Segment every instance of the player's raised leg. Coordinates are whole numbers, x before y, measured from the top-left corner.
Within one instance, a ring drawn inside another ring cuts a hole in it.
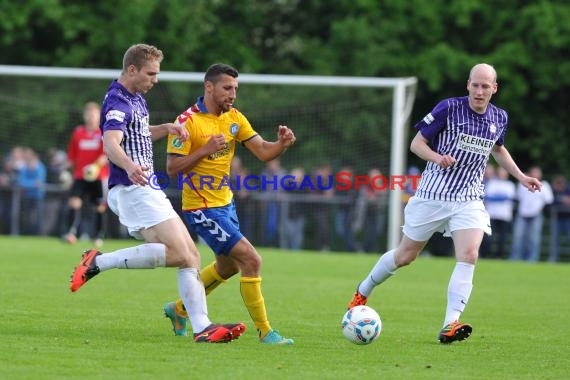
[[[382,255],[369,273],[359,284],[347,308],[349,309],[356,306],[365,305],[374,288],[382,283],[392,276],[398,268],[409,264],[416,259],[419,253],[425,245],[426,241],[415,241],[404,235],[398,248],[389,251]]]
[[[146,240],[159,240],[167,246],[166,266],[179,266],[178,277],[178,282],[180,297],[183,301],[194,333],[194,341],[199,342],[228,342],[234,338],[231,330],[221,324],[212,324],[208,317],[204,287],[199,275],[200,255],[185,226],[181,219],[177,217],[161,223],[151,229],[142,232]]]

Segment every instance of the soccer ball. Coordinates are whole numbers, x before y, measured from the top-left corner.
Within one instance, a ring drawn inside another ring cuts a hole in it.
[[[83,179],[88,182],[92,182],[96,180],[97,180],[100,170],[99,166],[96,164],[92,164],[85,166],[83,169]]]
[[[372,343],[380,334],[382,327],[381,319],[377,312],[369,306],[356,306],[345,313],[342,320],[342,329],[344,337],[353,343],[360,345],[366,345]]]

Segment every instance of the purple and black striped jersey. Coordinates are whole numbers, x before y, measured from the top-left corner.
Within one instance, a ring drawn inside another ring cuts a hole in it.
[[[492,148],[495,144],[503,145],[508,122],[507,112],[489,103],[484,114],[478,114],[469,107],[468,96],[446,99],[437,104],[434,109],[414,126],[429,142],[431,149],[442,155],[450,155],[456,159],[456,163],[445,169],[432,162],[428,162],[422,174],[421,180],[415,195],[424,199],[447,201],[464,201],[482,199],[484,192],[484,187],[482,183],[484,173]]]
[[[149,114],[146,102],[142,95],[138,93],[133,95],[123,86],[115,80],[111,84],[105,96],[101,110],[100,128],[103,135],[105,131],[114,130],[119,130],[123,132],[123,138],[121,142],[121,146],[129,158],[138,165],[149,167],[149,173],[153,173],[153,150],[151,134],[149,127]],[[133,184],[128,178],[127,172],[110,161],[109,188],[120,184],[129,186]]]

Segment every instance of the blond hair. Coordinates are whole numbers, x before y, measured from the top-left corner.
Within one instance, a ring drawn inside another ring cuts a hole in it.
[[[145,44],[135,44],[128,48],[124,55],[123,60],[123,73],[125,73],[129,66],[133,65],[139,70],[148,62],[152,61],[156,61],[161,62],[164,58],[162,51],[154,46]]]

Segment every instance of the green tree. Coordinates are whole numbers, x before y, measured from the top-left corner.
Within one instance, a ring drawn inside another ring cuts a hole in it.
[[[469,67],[484,60],[498,69],[500,90],[493,101],[509,111],[511,126],[506,143],[523,167],[533,164],[541,164],[547,174],[562,171],[570,175],[565,142],[569,140],[568,92],[570,81],[570,63],[568,59],[570,42],[570,3],[560,0],[499,0],[491,3],[480,0],[434,1],[412,0],[340,0],[333,2],[321,0],[245,0],[238,2],[223,0],[128,0],[109,1],[29,0],[16,2],[0,1],[0,64],[119,68],[124,49],[136,41],[157,44],[166,54],[163,70],[204,71],[210,63],[222,61],[235,65],[243,73],[311,74],[375,76],[417,76],[420,82],[412,121],[417,120],[430,110],[440,98],[463,95]],[[359,131],[350,131],[352,139]]]

